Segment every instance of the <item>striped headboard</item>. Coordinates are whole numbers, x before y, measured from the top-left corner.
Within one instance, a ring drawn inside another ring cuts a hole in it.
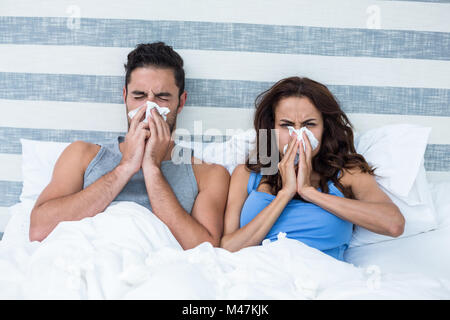
[[[188,97],[187,106],[180,115],[177,126],[194,132],[194,120],[202,120],[202,130],[251,128],[255,97],[278,80],[291,75],[306,76],[326,84],[336,96],[358,131],[398,122],[419,124],[433,128],[425,156],[425,165],[430,178],[450,178],[450,1],[286,0],[192,0],[134,0],[122,1],[100,0],[0,0],[0,214],[6,212],[6,208],[18,202],[22,187],[20,138],[64,142],[79,140],[100,141],[126,132],[126,116],[122,96],[126,55],[139,43],[161,41],[173,46],[185,60]]]

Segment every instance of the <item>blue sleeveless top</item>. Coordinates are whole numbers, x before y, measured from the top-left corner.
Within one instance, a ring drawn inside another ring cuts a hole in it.
[[[343,261],[343,255],[351,239],[353,224],[340,218],[326,210],[312,203],[305,202],[297,199],[292,199],[288,203],[264,239],[276,240],[279,232],[284,232],[288,238],[294,239],[298,240],[327,254],[339,260]],[[259,213],[275,199],[274,195],[262,192],[256,190],[263,176],[259,173],[251,172],[248,183],[247,190],[249,194],[242,208],[240,218],[240,227],[244,226],[252,220]],[[341,197],[344,197],[341,191],[330,181],[328,182],[329,194]]]

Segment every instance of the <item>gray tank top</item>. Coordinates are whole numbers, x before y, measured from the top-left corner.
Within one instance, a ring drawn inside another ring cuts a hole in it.
[[[198,192],[197,184],[191,162],[185,163],[175,164],[173,160],[169,160],[161,162],[161,169],[162,173],[171,187],[181,206],[190,214]],[[119,143],[124,142],[124,136],[118,136],[118,137],[104,143],[99,144],[101,147],[97,154],[89,164],[85,172],[83,190],[104,175],[113,170],[120,162],[122,158],[122,154],[119,148]],[[133,201],[152,210],[149,200],[142,170],[141,168],[129,181],[113,201]],[[177,146],[176,148],[185,149],[181,151],[192,155],[192,150]]]

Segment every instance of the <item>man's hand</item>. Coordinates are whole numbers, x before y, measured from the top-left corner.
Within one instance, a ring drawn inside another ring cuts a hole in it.
[[[166,156],[168,151],[174,144],[174,142],[171,138],[171,134],[170,129],[168,125],[156,109],[154,107],[151,111],[151,116],[148,117],[148,123],[150,132],[150,136],[147,141],[145,147],[144,155],[142,161],[142,166],[143,170],[149,168],[160,168],[161,163]]]
[[[129,130],[125,137],[123,145],[122,158],[120,164],[128,170],[133,174],[137,173],[140,170],[144,154],[145,144],[145,140],[150,136],[150,132],[147,123],[142,122],[145,112],[146,108],[141,108],[137,113],[132,119],[131,121]]]

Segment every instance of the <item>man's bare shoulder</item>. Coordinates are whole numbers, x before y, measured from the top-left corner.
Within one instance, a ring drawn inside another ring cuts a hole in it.
[[[61,154],[56,162],[54,167],[51,181],[42,192],[36,202],[35,206],[39,206],[49,200],[76,193],[83,189],[83,175],[90,161],[95,155],[96,145],[82,141],[75,141],[68,145]]]
[[[66,157],[74,160],[77,159],[79,160],[85,170],[88,166],[90,162],[94,159],[101,147],[99,145],[80,140],[78,140],[73,142],[65,149]]]

